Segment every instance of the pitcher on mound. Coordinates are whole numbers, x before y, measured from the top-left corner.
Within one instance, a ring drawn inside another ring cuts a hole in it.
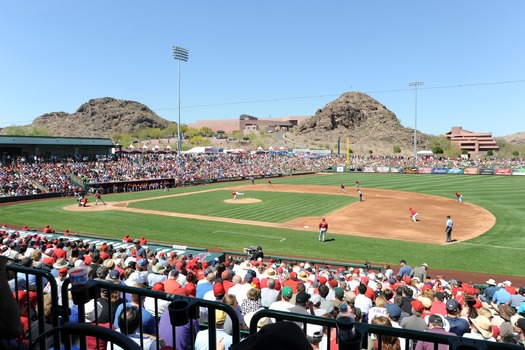
[[[233,199],[234,201],[237,197],[238,196],[242,196],[245,194],[241,192],[238,192],[234,191],[233,193],[232,191]]]

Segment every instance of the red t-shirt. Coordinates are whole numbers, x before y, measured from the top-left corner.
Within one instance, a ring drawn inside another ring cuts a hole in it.
[[[54,254],[57,260],[61,258],[66,258],[66,251],[60,248],[57,248],[54,252]]]

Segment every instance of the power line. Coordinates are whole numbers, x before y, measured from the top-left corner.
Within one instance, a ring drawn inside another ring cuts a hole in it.
[[[230,102],[198,105],[193,105],[182,107],[180,108],[186,109],[212,107],[246,104],[255,103],[270,102],[287,101],[291,100],[312,99],[339,96],[342,94],[327,94],[325,95],[304,96],[298,97],[288,97],[257,100],[251,100]],[[448,89],[455,88],[470,87],[474,86],[495,85],[525,83],[525,80],[514,80],[512,81],[488,82],[451,85],[438,86],[432,87],[433,86],[422,87],[418,89],[420,90]],[[414,90],[411,88],[405,88],[401,89],[382,90],[366,91],[362,93],[369,94],[388,93],[410,91]],[[176,107],[170,107],[166,108],[155,108],[154,111],[171,110],[176,109]]]

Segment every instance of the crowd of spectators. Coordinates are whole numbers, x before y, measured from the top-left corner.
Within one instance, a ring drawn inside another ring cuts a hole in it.
[[[260,257],[254,260],[231,257],[222,262],[217,259],[203,262],[190,254],[178,256],[175,252],[156,252],[148,250],[146,237],[139,239],[122,238],[129,245],[116,249],[109,243],[89,244],[76,237],[53,239],[38,233],[25,235],[3,229],[0,233],[2,256],[27,267],[49,270],[56,279],[59,289],[72,267],[87,267],[89,278],[138,288],[225,303],[234,309],[239,319],[241,329],[246,329],[255,313],[263,308],[306,315],[334,318],[351,323],[359,322],[474,339],[525,345],[525,287],[512,285],[511,281],[486,280],[486,289],[480,291],[472,284],[438,275],[432,277],[425,263],[412,269],[403,259],[397,272],[388,265],[380,272],[361,268],[322,266],[307,263],[288,263]],[[120,330],[138,342],[142,336],[148,346],[174,346],[167,302],[131,293],[125,301],[119,292],[103,289],[99,298],[85,305],[86,322]],[[27,315],[49,312],[50,298],[45,298],[44,310],[38,310],[35,300],[36,293],[49,293],[49,285],[45,281],[43,291],[37,290],[36,278],[22,274],[10,274],[8,278],[8,286],[20,305],[20,318],[24,331],[20,340],[25,343],[31,324]],[[208,323],[207,308],[201,308],[199,319],[177,328],[176,348],[186,348],[191,341],[189,327],[195,328],[195,349],[208,348],[208,330],[199,330],[199,322]],[[337,331],[308,323],[306,330],[306,338],[314,348],[324,349],[329,341],[331,348],[336,348]],[[215,317],[218,345],[227,349],[232,341],[232,320],[224,311],[217,310]],[[382,337],[382,342],[390,349],[404,349],[407,341],[410,349],[433,349],[433,343],[395,337]],[[70,322],[78,322],[77,306],[69,299],[71,311]],[[373,333],[367,340],[371,349],[377,349],[378,339]],[[258,329],[275,322],[272,318],[262,318],[258,323]],[[88,339],[88,348],[97,349],[96,339]]]
[[[158,153],[124,153],[119,156],[103,157],[55,157],[48,159],[41,157],[18,158],[0,164],[0,196],[18,196],[36,194],[43,192],[59,192],[65,195],[73,195],[79,185],[109,184],[113,182],[128,182],[127,186],[124,190],[133,190],[159,188],[165,185],[159,182],[154,187],[150,185],[151,180],[173,179],[173,185],[220,181],[258,176],[271,176],[320,171],[335,165],[346,165],[346,158],[342,156],[311,157],[303,155],[294,155],[278,153],[246,153],[184,154],[178,157],[174,154]],[[447,167],[451,168],[474,167],[493,167],[520,168],[525,164],[523,159],[489,158],[470,159],[443,157],[420,157],[415,166],[420,167]],[[350,157],[348,166],[352,169],[359,170],[365,167],[414,167],[414,161],[412,157],[393,156],[354,156]],[[149,181],[139,185],[131,182]]]

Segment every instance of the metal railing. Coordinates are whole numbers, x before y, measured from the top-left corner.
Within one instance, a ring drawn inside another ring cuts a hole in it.
[[[140,340],[139,345],[127,337],[111,329],[99,327],[98,320],[91,324],[85,323],[85,304],[92,299],[101,298],[101,291],[119,293],[126,306],[132,294],[138,297],[138,309],[144,308],[144,298],[154,298],[155,327],[152,336],[159,338],[160,304],[163,300],[169,302],[168,310],[163,311],[169,315],[172,337],[168,346],[173,346],[177,343],[176,328],[189,325],[188,343],[190,349],[194,348],[196,332],[193,326],[201,320],[200,307],[208,310],[207,323],[199,323],[198,328],[202,329],[209,328],[208,341],[212,350],[217,342],[216,331],[216,310],[223,310],[232,319],[232,344],[237,344],[244,334],[240,328],[240,320],[236,311],[225,303],[171,294],[99,280],[90,280],[86,286],[71,286],[69,279],[64,280],[61,287],[62,298],[61,302],[57,299],[58,289],[56,280],[49,271],[19,266],[11,263],[7,269],[18,275],[11,287],[15,290],[22,290],[28,288],[24,281],[31,281],[35,294],[30,296],[28,292],[22,300],[17,300],[30,306],[28,333],[24,337],[14,341],[19,348],[39,349],[58,348],[70,349],[75,342],[71,337],[77,335],[80,349],[87,349],[86,336],[92,336],[99,340],[107,340],[126,349],[140,348],[143,343],[144,333],[140,314]],[[516,345],[478,340],[461,337],[453,337],[432,333],[372,325],[367,323],[355,323],[348,327],[334,319],[272,310],[263,309],[254,313],[249,325],[249,334],[254,334],[259,330],[258,323],[262,318],[269,317],[277,322],[290,321],[298,323],[306,334],[308,325],[322,325],[329,336],[333,329],[337,330],[338,349],[360,349],[367,344],[369,334],[375,334],[378,339],[379,348],[382,349],[382,336],[392,336],[407,339],[405,350],[410,349],[409,343],[420,341],[433,342],[436,350],[438,344],[448,344],[451,350],[468,349],[506,350],[519,349]],[[46,320],[43,312],[37,312],[44,309],[44,288],[47,283],[51,301],[52,315]],[[78,323],[70,323],[72,307],[78,309]],[[339,334],[349,330],[353,331],[353,339],[339,339]],[[95,315],[99,315],[98,303],[94,303],[95,307]],[[109,315],[113,314],[113,305],[109,302]],[[162,346],[157,341],[157,350]],[[327,349],[331,349],[329,343]]]

